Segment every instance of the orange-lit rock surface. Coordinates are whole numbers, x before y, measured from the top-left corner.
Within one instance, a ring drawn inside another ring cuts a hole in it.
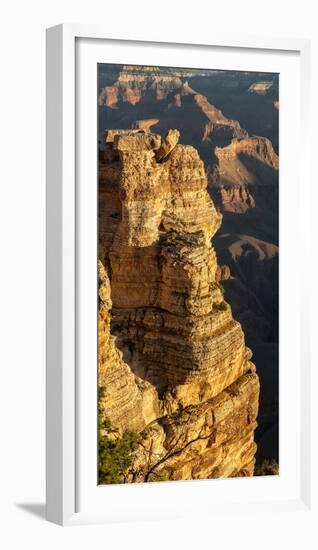
[[[99,175],[99,250],[100,264],[99,339],[99,384],[106,389],[102,407],[116,429],[138,431],[139,442],[129,480],[137,482],[154,480],[161,475],[166,479],[195,479],[252,475],[256,448],[254,441],[259,394],[258,378],[240,324],[233,318],[230,305],[224,301],[216,255],[210,240],[221,225],[222,215],[216,210],[207,190],[207,179],[203,163],[194,147],[177,144],[178,132],[171,130],[165,139],[149,132],[113,130],[105,134],[106,149],[100,152]]]

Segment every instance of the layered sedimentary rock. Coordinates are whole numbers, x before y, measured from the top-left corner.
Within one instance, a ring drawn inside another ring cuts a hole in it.
[[[266,95],[266,94],[273,86],[274,82],[272,81],[262,81],[254,83],[249,87],[248,91],[251,93]]]
[[[141,130],[150,131],[152,126],[154,126],[159,123],[159,119],[153,118],[148,118],[150,119],[146,119],[136,120],[136,121],[133,128]]]
[[[187,142],[200,147],[200,151],[206,158],[210,157],[216,145],[228,145],[233,138],[240,138],[247,137],[247,132],[241,127],[239,122],[226,117],[223,112],[210,102],[207,97],[190,86],[187,80],[183,80],[187,74],[184,70],[178,76],[178,71],[166,72],[158,68],[136,67],[126,66],[121,70],[116,80],[111,84],[100,89],[98,100],[102,121],[117,120],[122,125],[121,112],[125,112],[124,119],[128,125],[131,120],[131,127],[148,130],[153,126],[153,130],[163,135],[170,129],[172,123],[180,132]],[[153,113],[148,119],[143,114],[149,110]],[[133,110],[129,109],[130,104],[134,106]],[[140,119],[138,113],[143,113]]]
[[[195,479],[253,474],[255,450],[254,433],[258,408],[259,387],[258,378],[240,324],[233,319],[230,305],[224,301],[216,255],[210,241],[220,226],[221,218],[207,192],[207,180],[203,163],[194,147],[177,144],[179,133],[171,130],[164,139],[147,131],[118,131],[106,132],[107,149],[100,152],[99,183],[99,216],[100,296],[99,382],[106,392],[103,402],[105,413],[119,430],[133,430],[139,433],[139,441],[129,481],[151,481],[161,474],[167,479]],[[224,267],[224,278],[231,276]],[[111,306],[112,319],[110,328],[109,311]]]
[[[110,324],[111,316],[110,311],[112,306],[110,284],[108,275],[103,265],[99,261],[99,307],[98,330],[98,365],[99,385],[105,390],[100,401],[100,406],[114,427],[124,431],[128,425],[131,430],[141,430],[159,414],[159,405],[155,389],[148,383],[136,377],[128,365],[124,362],[122,353],[116,344],[116,338],[110,332]]]
[[[210,176],[210,188],[213,196],[224,212],[243,213],[252,208],[257,204],[262,208],[270,196],[272,205],[278,190],[278,159],[271,142],[267,138],[254,136],[241,139],[233,139],[227,147],[215,147],[216,163]]]
[[[133,105],[138,104],[144,97],[146,93],[152,95],[154,99],[159,100],[165,99],[169,93],[182,85],[181,79],[177,76],[169,73],[165,74],[153,67],[144,67],[124,66],[120,72],[116,81],[110,86],[103,87],[100,91],[98,101],[100,106],[106,106],[111,108],[115,108],[119,102],[127,103]]]
[[[266,138],[255,136],[240,140],[234,140],[229,147],[223,148],[217,148],[216,153],[219,160],[236,160],[240,155],[244,155],[248,157],[251,157],[264,163],[274,169],[278,170],[278,158],[270,141]]]
[[[109,107],[112,109],[117,109],[119,103],[123,103],[136,105],[146,98],[148,100],[150,98],[156,101],[161,101],[167,98],[169,94],[182,87],[188,83],[183,83],[182,78],[189,77],[200,73],[199,71],[167,69],[157,67],[137,66],[123,65],[119,72],[110,85],[104,86],[99,90],[98,102],[99,106]],[[201,74],[205,74],[203,70]]]

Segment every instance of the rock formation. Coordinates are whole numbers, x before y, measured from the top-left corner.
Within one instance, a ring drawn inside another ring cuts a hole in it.
[[[210,241],[220,226],[222,217],[217,211],[207,191],[207,179],[203,163],[194,147],[177,144],[180,133],[171,130],[165,139],[149,132],[116,130],[105,133],[106,149],[100,152],[99,181],[99,385],[105,388],[101,406],[104,414],[120,432],[131,430],[139,434],[133,462],[125,480],[139,482],[160,479],[196,479],[253,475],[256,446],[254,441],[259,395],[259,382],[240,324],[233,319],[230,305],[224,301],[223,290],[218,281],[230,277],[229,268],[218,269],[216,255]]]
[[[251,93],[253,93],[265,95],[273,86],[273,81],[261,81],[259,82],[254,83],[249,87],[248,91]]]
[[[213,239],[218,261],[230,269],[230,277],[224,277],[226,272],[217,270],[216,281],[222,281],[226,299],[231,305],[234,317],[242,324],[247,344],[252,349],[261,383],[260,410],[258,417],[259,426],[256,433],[258,463],[263,459],[278,459],[278,230],[278,169],[271,148],[278,154],[278,138],[279,76],[274,74],[228,71],[210,71],[161,67],[127,66],[99,64],[98,72],[99,92],[99,139],[103,150],[103,130],[113,128],[130,128],[147,130],[165,136],[171,127],[180,130],[180,141],[196,148],[205,165],[209,183],[208,190],[216,207],[223,213],[222,226]],[[133,105],[122,99],[125,89],[135,87],[140,89],[140,100]],[[103,88],[114,86],[118,94],[116,101],[109,90],[110,107],[103,100]],[[156,92],[161,77],[165,77],[167,96],[158,100]],[[254,84],[266,82],[273,84],[261,93]],[[110,212],[110,225],[116,226],[117,212]],[[105,239],[111,238],[112,232],[105,226]],[[101,157],[111,153],[101,152]],[[107,209],[107,202],[101,208]]]
[[[158,415],[159,411],[157,404],[155,389],[148,383],[136,377],[128,365],[124,362],[122,353],[116,345],[116,339],[110,332],[111,315],[110,311],[112,306],[110,282],[107,272],[99,260],[98,270],[99,282],[98,354],[98,365],[99,385],[104,388],[104,396],[101,404],[107,416],[114,427],[124,430],[128,425],[131,430],[141,430]],[[154,409],[146,409],[147,403],[153,403]]]
[[[243,213],[257,204],[262,208],[271,194],[271,206],[275,201],[278,190],[278,158],[270,141],[263,137],[254,136],[241,139],[233,139],[227,147],[215,147],[216,162],[210,175],[209,182],[211,193],[223,212]]]
[[[133,126],[134,126],[134,129],[144,130],[146,131],[150,131],[152,126],[154,126],[158,124],[159,123],[159,119],[153,118],[148,118],[150,119],[146,119],[136,120],[136,121]]]
[[[140,102],[146,95],[150,93],[154,99],[159,100],[165,99],[169,93],[182,85],[180,77],[170,73],[165,74],[154,67],[123,66],[116,81],[110,86],[105,86],[100,90],[98,100],[99,106],[105,106],[113,108],[117,108],[117,104],[120,102],[128,103],[134,105]]]
[[[172,122],[187,142],[199,146],[201,155],[211,156],[215,145],[228,145],[232,138],[240,138],[247,137],[247,133],[240,125],[238,121],[227,118],[222,111],[209,102],[207,97],[191,87],[187,80],[183,81],[180,76],[185,77],[187,73],[183,71],[179,76],[178,71],[166,72],[154,67],[123,67],[118,76],[117,80],[110,85],[102,87],[99,91],[98,103],[103,121],[106,114],[109,120],[120,122],[122,109],[125,113],[124,118],[126,124],[130,121],[133,128],[148,130],[153,126],[153,130],[163,135],[169,131]],[[138,112],[144,110],[145,106],[153,110],[155,116],[138,118]],[[130,105],[134,106],[133,110],[129,109]]]

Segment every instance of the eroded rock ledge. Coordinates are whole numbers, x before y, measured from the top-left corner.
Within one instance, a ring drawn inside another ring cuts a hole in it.
[[[207,179],[202,161],[195,148],[178,144],[179,132],[171,130],[165,139],[149,132],[112,130],[105,134],[106,149],[100,152],[99,179],[99,276],[99,384],[105,388],[102,406],[104,413],[119,431],[134,430],[140,435],[133,465],[126,480],[139,482],[154,479],[153,474],[165,473],[165,479],[193,479],[253,475],[255,448],[254,440],[259,394],[258,378],[240,324],[233,319],[230,305],[224,301],[215,252],[210,241],[221,224],[221,218],[207,192]]]

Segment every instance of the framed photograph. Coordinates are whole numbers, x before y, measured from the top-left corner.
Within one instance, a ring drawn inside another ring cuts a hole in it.
[[[172,39],[138,35],[119,37],[98,26],[61,25],[47,30],[47,519],[63,525],[70,524],[200,516],[248,510],[300,510],[310,507],[309,352],[306,307],[309,297],[305,274],[309,227],[308,120],[309,44],[305,40],[217,35],[183,37],[181,28]],[[295,254],[301,250],[301,259],[295,270]]]

